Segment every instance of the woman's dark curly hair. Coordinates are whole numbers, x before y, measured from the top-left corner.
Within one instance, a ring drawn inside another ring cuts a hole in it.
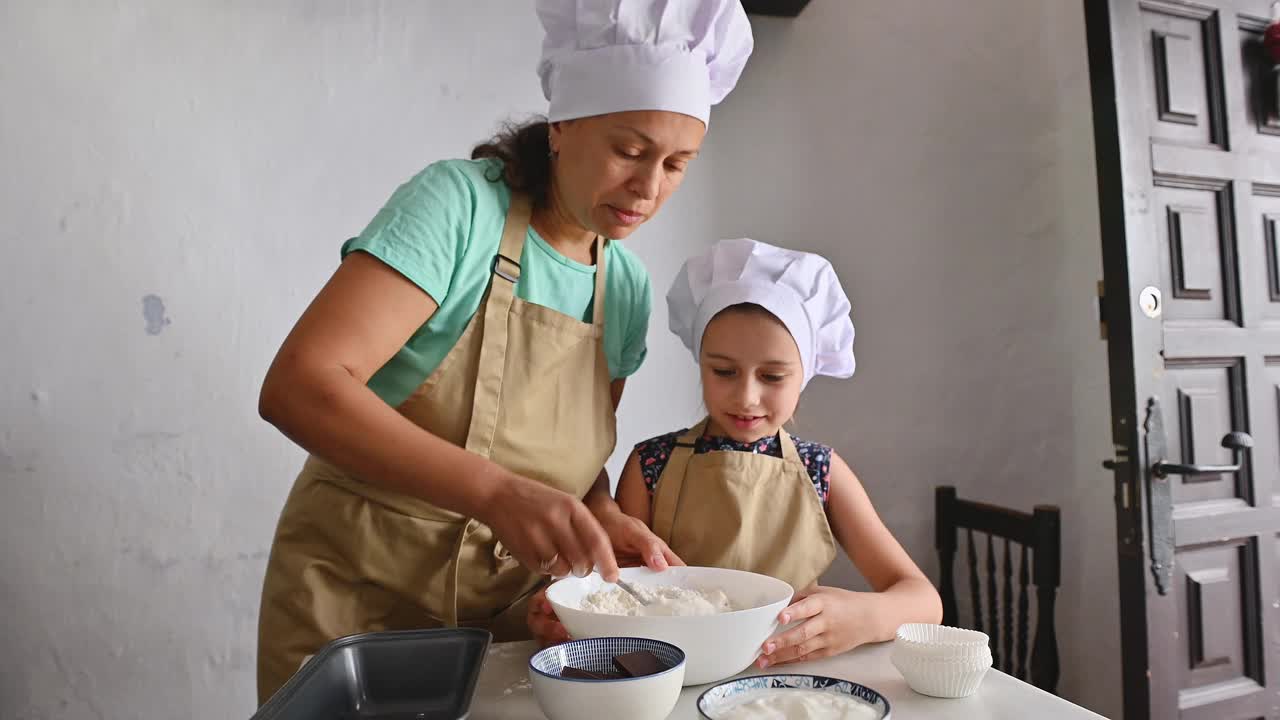
[[[501,170],[496,169],[487,179],[492,182],[503,180],[515,192],[524,192],[530,196],[535,207],[546,207],[552,178],[551,150],[549,134],[550,130],[549,124],[545,118],[537,117],[522,124],[510,123],[505,125],[489,140],[476,146],[471,153],[471,159],[497,158],[502,161]]]

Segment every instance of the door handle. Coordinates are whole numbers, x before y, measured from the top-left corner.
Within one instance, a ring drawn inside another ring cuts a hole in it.
[[[1170,475],[1179,475],[1191,477],[1238,472],[1243,464],[1244,452],[1254,446],[1254,441],[1247,433],[1239,431],[1233,431],[1224,436],[1220,443],[1222,447],[1232,450],[1234,463],[1230,465],[1207,465],[1174,463],[1163,460],[1156,461],[1152,466],[1152,473],[1159,478],[1164,478]]]
[[[1236,431],[1228,433],[1221,441],[1222,446],[1232,450],[1234,463],[1230,465],[1207,465],[1175,463],[1163,459],[1167,454],[1162,411],[1158,398],[1148,399],[1144,438],[1147,458],[1159,458],[1151,462],[1146,478],[1146,491],[1151,568],[1155,589],[1159,595],[1167,595],[1173,582],[1176,543],[1174,532],[1172,487],[1167,477],[1174,475],[1190,477],[1239,472],[1243,466],[1246,451],[1254,445],[1253,439],[1246,432]]]

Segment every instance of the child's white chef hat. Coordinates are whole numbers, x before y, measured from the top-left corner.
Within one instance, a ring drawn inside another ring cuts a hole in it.
[[[705,252],[686,261],[667,294],[670,328],[699,360],[703,334],[710,321],[725,308],[742,303],[752,303],[763,307],[779,319],[789,330],[799,348],[805,384],[817,374],[847,379],[855,370],[853,346],[855,332],[850,316],[850,303],[831,264],[820,255],[787,249],[744,238],[718,241]]]
[[[711,106],[719,103],[734,87],[753,48],[752,28],[739,0],[537,0],[537,13],[546,32],[538,73],[548,102],[550,122],[633,110],[664,110],[686,114],[708,123]]]

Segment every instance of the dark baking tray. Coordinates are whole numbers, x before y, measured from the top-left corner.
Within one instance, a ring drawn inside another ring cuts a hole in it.
[[[485,630],[460,628],[366,633],[337,639],[324,647],[263,705],[250,720],[459,720],[467,718],[480,670],[492,635]]]

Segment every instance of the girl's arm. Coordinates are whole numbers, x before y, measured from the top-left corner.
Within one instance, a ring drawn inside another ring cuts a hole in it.
[[[911,622],[940,623],[942,612],[940,597],[933,586],[881,521],[861,483],[843,459],[833,452],[827,512],[834,536],[875,591],[867,593],[822,586],[803,596],[781,613],[779,620],[784,624],[801,621],[796,627],[779,634],[765,643],[759,664],[761,668],[782,663],[816,659],[841,653],[866,643],[891,640],[900,624]]]
[[[661,570],[670,565],[681,566],[685,564],[667,545],[650,530],[652,497],[647,489],[640,465],[638,453],[633,450],[620,476],[617,494],[618,506],[629,522],[635,525],[635,532],[643,532],[650,542],[646,550],[648,557],[636,556],[634,548],[615,548],[620,567],[643,564],[655,570]]]
[[[628,459],[619,481],[617,496],[617,502],[622,511],[628,515],[639,520],[647,526],[651,525],[651,496],[646,486],[641,469],[639,456],[637,452],[633,450]]]
[[[648,496],[640,470],[637,456],[634,450],[619,481],[618,501],[610,494],[608,473],[603,469],[584,501],[609,535],[613,550],[619,561],[645,565],[655,571],[662,571],[672,564],[682,564],[648,527]],[[616,379],[612,385],[614,409],[618,409],[625,383],[625,379]],[[634,488],[638,483],[640,504],[634,496],[624,506],[622,498],[634,495]]]
[[[941,600],[935,588],[881,520],[864,488],[852,470],[840,456],[833,452],[828,503],[828,515],[836,538],[859,571],[878,594],[871,602],[874,607],[870,618],[876,621],[868,631],[873,642],[893,639],[898,626],[905,622],[940,622],[942,613]]]

